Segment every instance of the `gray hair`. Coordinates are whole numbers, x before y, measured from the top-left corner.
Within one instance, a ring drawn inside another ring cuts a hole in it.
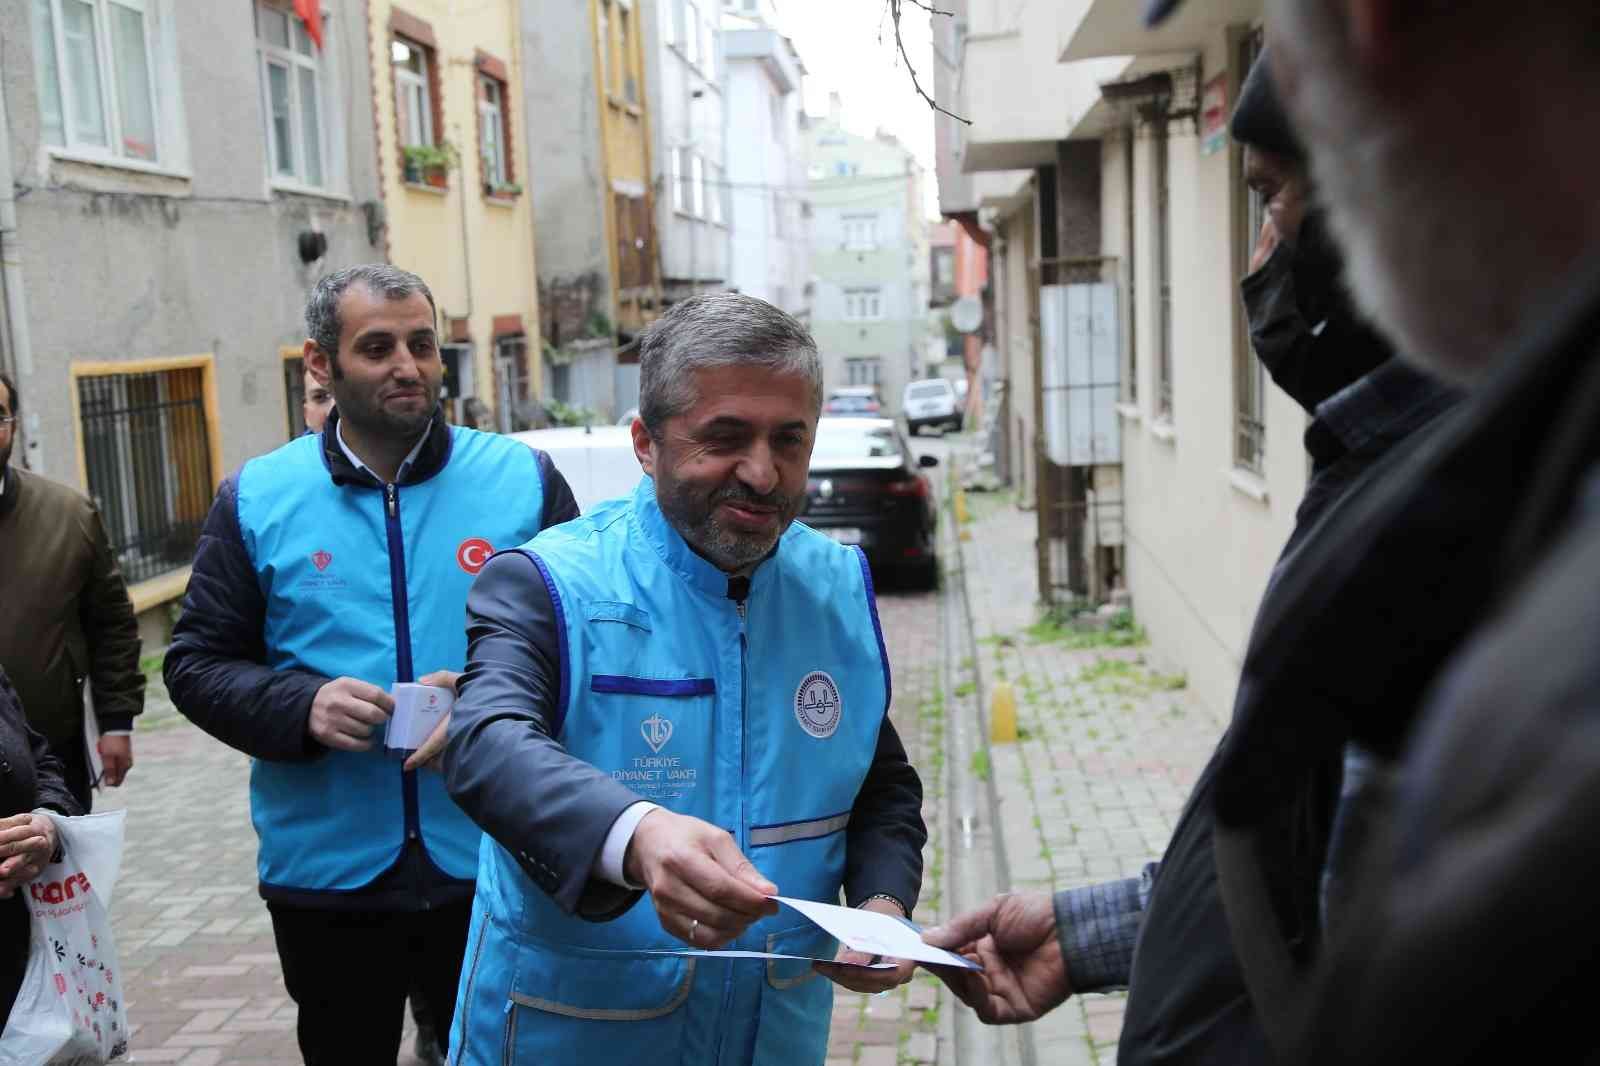
[[[822,371],[815,340],[797,319],[769,303],[747,295],[724,292],[696,295],[674,304],[639,335],[640,415],[652,437],[657,437],[664,422],[682,413],[696,401],[692,374],[699,370],[733,366],[748,366],[804,378],[811,387],[814,414],[820,410],[822,399]]]
[[[387,264],[374,263],[354,266],[325,275],[317,283],[307,301],[305,319],[308,335],[332,361],[336,361],[342,330],[339,307],[342,296],[351,285],[360,284],[373,294],[382,296],[389,300],[402,300],[419,293],[426,297],[435,316],[437,311],[432,294],[425,282],[415,274]]]

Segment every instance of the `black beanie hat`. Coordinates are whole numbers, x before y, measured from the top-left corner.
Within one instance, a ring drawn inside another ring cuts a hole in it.
[[[1300,161],[1306,160],[1306,152],[1295,134],[1287,114],[1282,109],[1268,69],[1267,51],[1263,50],[1251,68],[1240,91],[1240,96],[1231,120],[1232,137],[1241,144],[1262,149]]]

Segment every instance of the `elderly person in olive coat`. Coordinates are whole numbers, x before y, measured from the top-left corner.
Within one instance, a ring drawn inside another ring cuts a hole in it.
[[[21,890],[54,858],[59,845],[55,824],[41,812],[47,810],[66,815],[82,814],[81,808],[67,787],[59,760],[52,755],[44,738],[29,727],[10,679],[0,667],[0,1032],[9,1016],[26,969],[30,942],[28,913]]]

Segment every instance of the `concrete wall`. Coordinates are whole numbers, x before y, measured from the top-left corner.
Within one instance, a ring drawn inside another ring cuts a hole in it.
[[[1188,674],[1191,687],[1211,708],[1224,713],[1231,703],[1249,628],[1272,566],[1288,535],[1305,484],[1306,460],[1300,439],[1307,421],[1303,412],[1277,390],[1268,388],[1266,465],[1261,477],[1234,466],[1234,346],[1245,341],[1236,331],[1238,241],[1236,160],[1228,150],[1205,156],[1191,124],[1174,122],[1169,149],[1173,312],[1173,412],[1169,423],[1156,419],[1155,376],[1159,327],[1156,296],[1155,205],[1150,131],[1140,130],[1135,143],[1135,238],[1137,399],[1123,408],[1127,575],[1134,608],[1160,656]],[[1127,248],[1121,145],[1103,152],[1104,227],[1107,251]],[[1222,70],[1229,57],[1220,31],[1202,56],[1205,71]]]
[[[996,317],[995,342],[999,377],[1007,382],[1007,466],[1017,499],[1031,505],[1036,489],[1036,466],[1033,449],[1036,425],[1033,406],[1037,385],[1033,367],[1034,344],[1029,265],[1035,257],[1033,200],[1030,194],[1012,211],[994,219],[994,277]]]
[[[805,286],[809,267],[808,227],[800,209],[804,198],[805,158],[799,130],[800,88],[785,89],[769,68],[782,60],[789,44],[772,30],[724,30],[727,65],[728,174],[731,218],[729,286],[797,313],[806,310]],[[798,62],[791,59],[788,65],[798,74]]]
[[[708,170],[705,196],[726,196],[725,95],[721,80],[720,29],[713,29],[712,47],[719,51],[715,68],[690,64],[685,47],[669,42],[662,26],[659,0],[645,0],[646,16],[647,95],[654,108],[652,143],[655,172],[661,176],[657,202],[656,221],[661,251],[662,277],[668,300],[687,295],[691,282],[702,289],[723,289],[729,274],[729,220],[725,209],[722,224],[676,209],[673,192],[673,154],[681,146],[723,169],[722,184],[713,183]],[[699,16],[716,27],[721,17],[717,4],[703,3]],[[708,76],[714,68],[717,78]]]
[[[526,130],[531,178],[525,185],[530,190],[540,283],[564,289],[572,287],[576,279],[596,278],[582,287],[587,299],[565,317],[580,325],[592,308],[615,320],[606,218],[606,180],[593,50],[577,43],[592,41],[592,14],[588,3],[547,4],[539,0],[521,0],[522,49],[526,64],[521,125]]]
[[[16,455],[47,475],[85,489],[78,461],[79,431],[73,421],[71,364],[76,361],[133,361],[208,353],[214,356],[222,469],[212,472],[217,479],[249,458],[284,442],[288,432],[280,346],[303,344],[303,302],[318,276],[334,268],[383,258],[383,248],[369,242],[363,204],[378,199],[363,4],[347,0],[329,2],[328,54],[342,84],[332,162],[344,173],[333,196],[309,196],[275,190],[269,181],[252,6],[181,0],[157,7],[174,51],[157,59],[177,90],[177,117],[187,148],[167,166],[144,171],[74,162],[54,154],[41,140],[29,4],[11,0],[4,6],[20,30],[0,36],[14,175],[4,175],[27,190],[17,205],[22,266],[30,312],[33,366],[21,375],[27,443]],[[328,255],[308,267],[295,252],[298,234],[314,227],[327,236]]]
[[[478,147],[477,72],[474,59],[480,51],[504,62],[509,78],[506,96],[514,108],[524,99],[519,0],[483,0],[466,10],[448,0],[406,0],[402,10],[428,22],[436,35],[443,130],[435,130],[435,140],[449,140],[461,155],[445,190],[406,181],[402,166],[390,54],[390,0],[371,0],[371,56],[379,136],[378,156],[389,223],[389,250],[393,263],[421,274],[431,286],[444,319],[466,318],[475,357],[475,391],[480,402],[493,411],[501,405],[493,356],[496,335],[520,331],[533,339],[526,347],[528,393],[533,398],[541,387],[537,274],[535,270],[531,197],[527,192],[507,197],[486,195]],[[521,183],[530,170],[522,119],[511,115],[513,173]]]

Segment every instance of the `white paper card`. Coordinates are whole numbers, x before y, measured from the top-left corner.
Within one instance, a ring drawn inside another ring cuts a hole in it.
[[[848,947],[863,953],[969,969],[981,969],[963,957],[925,943],[915,929],[901,920],[878,912],[780,896],[768,897],[798,911]]]
[[[447,688],[411,683],[395,683],[389,691],[396,704],[386,728],[385,747],[395,751],[412,752],[421,746],[453,707],[454,694]]]
[[[730,959],[770,959],[833,962],[831,957],[826,958],[779,953],[743,950],[721,950],[683,949],[681,950],[647,951],[640,953],[646,955],[665,955]],[[894,968],[895,963],[882,962],[859,968],[880,970]]]

